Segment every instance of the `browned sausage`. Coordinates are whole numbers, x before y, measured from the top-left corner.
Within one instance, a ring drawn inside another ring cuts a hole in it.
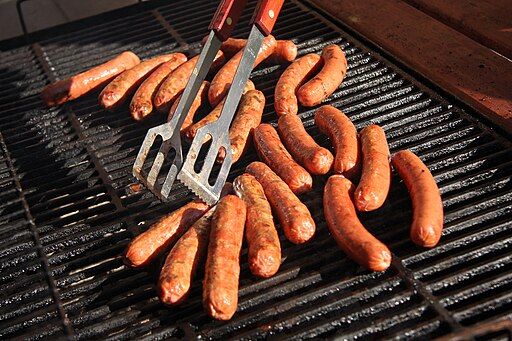
[[[278,126],[279,134],[283,141],[283,142],[287,149],[296,161],[304,167],[309,173],[319,175],[326,174],[331,168],[333,161],[333,155],[327,149],[320,147],[306,131],[300,118],[294,114],[285,114],[280,117],[278,121]]]
[[[194,117],[197,111],[203,104],[207,103],[207,95],[210,83],[207,81],[203,81],[193,102],[180,130],[183,133],[190,128],[193,124]],[[173,104],[170,110],[168,117],[168,121],[171,120],[182,96],[181,94]]]
[[[433,247],[438,243],[441,237],[443,226],[443,206],[439,190],[434,178],[424,163],[415,154],[408,150],[403,150],[396,153],[392,158],[392,164],[404,181],[412,200],[413,212],[413,220],[410,233],[412,241],[418,245],[425,247]]]
[[[201,217],[178,241],[167,256],[165,263],[161,271],[157,288],[161,302],[168,305],[173,305],[182,303],[187,297],[199,262],[203,259],[207,249],[210,226],[212,216],[216,208],[212,208]]]
[[[200,56],[195,56],[175,69],[161,84],[154,98],[153,103],[157,110],[163,113],[168,113],[172,104],[185,88],[187,83]],[[211,70],[217,69],[221,65],[224,63],[225,59],[223,52],[219,51],[216,56],[213,63],[212,62]]]
[[[265,98],[263,92],[256,90],[248,90],[243,96],[240,102],[237,113],[229,130],[229,135],[233,159],[233,163],[239,160],[241,156],[247,148],[247,143],[250,139],[250,135],[255,127],[256,127],[260,124],[265,104]],[[221,149],[217,159],[220,163],[225,157],[225,149]]]
[[[220,116],[224,103],[225,99],[223,99],[210,113],[199,121],[192,125],[187,128],[189,129],[184,130],[183,133],[188,139],[192,140],[196,135],[198,130],[208,124],[217,120]],[[244,95],[248,90],[254,90],[254,83],[250,80],[248,80],[245,87],[243,91]]]
[[[153,110],[153,99],[159,87],[167,76],[180,65],[187,61],[187,57],[181,53],[174,53],[172,58],[158,67],[141,85],[137,90],[132,99],[130,105],[130,112],[135,120],[139,121],[150,115]]]
[[[328,45],[323,49],[322,54],[323,66],[320,72],[312,79],[300,87],[297,92],[297,98],[302,105],[308,107],[318,105],[335,91],[342,82],[347,72],[347,61],[343,52],[339,46],[335,45]]]
[[[319,69],[322,64],[321,57],[316,54],[309,54],[296,60],[283,72],[278,81],[275,88],[274,104],[275,110],[278,116],[285,114],[298,114],[298,104],[296,94],[298,88]]]
[[[212,106],[219,104],[226,95],[228,91],[242,56],[243,51],[239,51],[236,55],[231,58],[219,71],[212,80],[208,95],[209,101]],[[264,38],[257,57],[253,65],[253,68],[257,66],[272,53],[276,46],[276,42],[273,36],[270,35]]]
[[[133,53],[129,51],[125,51],[114,58],[104,63],[79,74],[73,76],[67,79],[61,80],[47,86],[42,91],[41,96],[44,102],[48,106],[55,106],[77,98],[88,93],[100,88],[109,82],[119,74],[124,71],[131,68],[140,63],[140,59]]]
[[[335,153],[335,157],[332,170],[336,173],[345,175],[347,177],[355,176],[359,171],[360,164],[359,145],[357,137],[357,131],[354,125],[347,116],[337,109],[329,105],[326,105],[319,108],[315,114],[315,123],[320,130],[329,137],[334,147]]]
[[[173,212],[165,216],[155,223],[146,231],[135,238],[128,246],[125,252],[125,263],[132,267],[140,267],[148,264],[169,246],[177,240],[186,229],[187,229],[209,209],[208,204],[198,201],[192,201]]]
[[[269,124],[261,124],[254,129],[253,136],[255,146],[260,159],[270,167],[290,188],[296,195],[311,190],[313,181],[311,175],[293,159],[282,143],[275,129]]]
[[[286,237],[289,241],[295,244],[301,244],[311,239],[315,232],[315,223],[307,207],[302,203],[281,178],[274,173],[268,166],[261,162],[253,162],[246,167],[246,172],[254,176],[262,186],[266,196],[276,214]]]
[[[388,248],[365,229],[358,218],[352,200],[352,196],[354,189],[353,184],[347,179],[341,175],[333,175],[328,180],[324,189],[323,201],[324,215],[331,234],[341,249],[352,259],[362,266],[374,271],[385,271],[390,265],[392,256]]]
[[[362,157],[362,174],[361,179],[354,193],[354,204],[358,211],[372,211],[382,206],[388,194],[391,182],[391,168],[389,160],[389,150],[385,133],[382,128],[376,125],[371,125],[364,128],[360,133],[360,138]]]
[[[238,292],[240,265],[239,261],[244,231],[244,226],[246,218],[246,207],[244,201],[236,196],[232,195],[227,195],[219,201],[211,222],[211,228],[207,259],[205,267],[205,273],[203,289],[203,304],[208,314],[213,318],[220,320],[229,320],[236,312],[238,300]]]
[[[247,208],[247,215],[245,225],[245,234],[248,245],[248,262],[252,274],[260,277],[267,278],[273,275],[278,271],[281,261],[281,250],[279,238],[274,223],[270,206],[265,195],[262,187],[255,177],[249,174],[242,174],[234,180],[233,185],[237,195],[245,201]]]

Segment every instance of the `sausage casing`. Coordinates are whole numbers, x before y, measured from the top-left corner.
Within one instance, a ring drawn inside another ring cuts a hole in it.
[[[189,129],[193,124],[194,117],[197,111],[201,106],[207,102],[207,95],[210,83],[207,81],[203,81],[193,102],[186,117],[180,130],[183,133]],[[170,110],[168,117],[169,122],[172,118],[178,105],[182,95],[180,95],[173,104]]]

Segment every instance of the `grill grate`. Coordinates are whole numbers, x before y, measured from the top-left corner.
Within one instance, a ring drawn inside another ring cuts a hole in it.
[[[428,338],[445,335],[467,335],[477,323],[509,318],[512,310],[511,280],[512,274],[511,184],[512,144],[503,136],[478,121],[478,117],[428,88],[298,0],[286,1],[274,33],[279,39],[293,39],[299,45],[299,55],[320,51],[325,44],[340,44],[347,56],[350,68],[343,85],[328,101],[348,114],[359,129],[374,122],[386,130],[392,152],[409,147],[425,161],[438,181],[446,210],[446,226],[440,246],[429,251],[416,247],[407,239],[411,208],[405,187],[394,177],[394,186],[384,207],[361,217],[366,226],[391,247],[395,257],[391,268],[385,273],[367,273],[346,258],[331,239],[322,218],[321,189],[325,179],[317,177],[315,191],[302,197],[319,225],[316,238],[307,245],[295,246],[282,239],[283,264],[277,275],[265,281],[253,278],[244,262],[241,275],[239,310],[232,321],[223,323],[210,320],[202,311],[199,278],[194,284],[190,299],[179,308],[164,308],[158,301],[154,288],[159,269],[156,265],[142,272],[124,267],[120,256],[130,239],[144,230],[161,215],[184,204],[191,196],[182,185],[174,187],[171,204],[161,204],[147,191],[132,192],[131,166],[147,129],[162,122],[158,116],[142,124],[133,122],[126,109],[112,113],[100,109],[94,96],[87,96],[61,108],[45,109],[38,96],[43,85],[102,62],[129,48],[144,58],[181,49],[196,54],[218,1],[180,0],[170,5],[158,0],[87,19],[39,34],[34,44],[2,47],[0,71],[0,336],[26,338],[75,338],[150,339],[206,337],[217,338],[261,338],[277,335],[295,338],[317,337]],[[252,80],[268,99],[263,120],[275,124],[273,88],[284,67],[272,66],[254,70]],[[314,109],[300,112],[307,130],[324,146],[330,145],[313,124]],[[251,1],[234,33],[242,37],[250,32],[247,24],[256,2]],[[250,152],[232,169],[232,179],[256,156]],[[503,335],[506,331],[493,328],[488,335]],[[478,337],[485,336],[480,327]]]

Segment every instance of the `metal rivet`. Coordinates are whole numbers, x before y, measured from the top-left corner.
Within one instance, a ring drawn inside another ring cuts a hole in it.
[[[232,20],[229,16],[226,20],[227,25],[231,25],[232,24]]]
[[[275,14],[273,10],[269,10],[269,12],[268,13],[270,18],[273,19]]]

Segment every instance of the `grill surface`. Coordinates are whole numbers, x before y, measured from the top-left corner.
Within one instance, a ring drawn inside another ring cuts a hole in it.
[[[328,102],[346,112],[359,129],[373,122],[385,128],[392,152],[409,147],[427,163],[441,188],[446,214],[446,226],[440,246],[430,251],[413,246],[408,237],[411,209],[407,193],[397,176],[385,207],[362,217],[363,223],[391,248],[395,257],[391,268],[385,273],[368,273],[346,258],[330,237],[322,217],[321,192],[325,178],[316,178],[315,191],[302,197],[312,212],[319,228],[315,239],[307,245],[295,246],[282,239],[284,263],[276,276],[266,280],[255,279],[248,270],[244,250],[238,312],[230,322],[214,322],[202,312],[199,277],[195,282],[190,299],[179,308],[164,308],[158,301],[154,288],[158,273],[158,266],[142,271],[127,269],[120,256],[130,239],[144,230],[161,215],[184,204],[191,196],[182,186],[175,186],[170,204],[161,204],[148,191],[131,192],[131,166],[147,129],[162,121],[156,117],[143,124],[133,122],[126,109],[111,114],[98,108],[96,96],[88,96],[60,108],[44,109],[38,96],[43,85],[102,62],[129,48],[143,58],[180,49],[197,50],[218,1],[179,0],[170,5],[157,1],[80,21],[42,34],[34,44],[2,48],[0,61],[0,336],[32,339],[65,337],[78,339],[107,338],[121,339],[210,337],[215,338],[302,337],[433,337],[450,334],[467,335],[476,323],[508,318],[512,311],[512,229],[511,142],[489,127],[478,123],[478,116],[439,96],[309,7],[294,0],[286,1],[274,32],[278,38],[295,40],[302,54],[320,51],[326,44],[335,43],[344,48],[350,67],[346,80]],[[274,123],[273,88],[284,67],[259,67],[251,78],[268,99],[263,121]],[[302,110],[301,116],[308,131],[325,147],[330,144],[312,124],[313,110]],[[255,4],[252,0],[235,34],[248,35],[247,23]],[[237,176],[256,155],[249,153],[234,167],[231,178]],[[508,323],[500,330],[492,329],[493,336],[506,338]]]

